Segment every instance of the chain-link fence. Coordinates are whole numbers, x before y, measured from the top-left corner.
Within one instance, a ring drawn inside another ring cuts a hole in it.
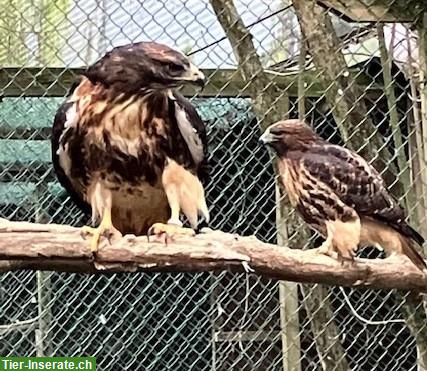
[[[326,139],[358,150],[381,170],[393,192],[406,208],[411,222],[427,237],[426,216],[427,176],[425,138],[427,127],[421,35],[416,30],[422,23],[411,8],[411,23],[380,23],[408,10],[398,0],[382,13],[376,7],[365,8],[362,1],[350,1],[364,22],[354,22],[324,4],[345,4],[347,1],[323,1],[321,6],[306,0],[247,1],[235,0],[237,14],[233,13],[231,0],[170,0],[166,1],[118,0],[1,0],[0,25],[0,218],[81,225],[87,222],[56,181],[50,159],[50,131],[54,115],[79,68],[92,63],[114,46],[145,40],[162,42],[186,52],[208,77],[207,88],[191,98],[208,129],[212,180],[206,189],[214,228],[246,235],[254,234],[263,241],[278,242],[300,249],[318,245],[318,237],[310,235],[302,222],[288,209],[286,198],[277,205],[274,171],[268,153],[257,144],[262,129],[277,118],[303,117]],[[277,282],[246,274],[128,274],[90,275],[47,272],[14,272],[0,275],[0,355],[95,355],[100,370],[288,370],[427,370],[427,314],[421,303],[398,292],[347,289]],[[364,249],[362,256],[380,257],[378,250]],[[246,26],[238,32],[235,24],[241,22]],[[223,14],[231,15],[229,25]]]

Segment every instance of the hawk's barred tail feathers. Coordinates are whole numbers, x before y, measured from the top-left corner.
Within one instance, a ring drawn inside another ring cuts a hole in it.
[[[422,256],[418,251],[415,243],[419,245],[419,246],[423,246],[425,239],[414,229],[408,224],[404,223],[403,225],[399,225],[400,232],[400,236],[403,252],[420,270],[427,270],[427,264]]]
[[[413,241],[408,238],[401,236],[401,238],[403,253],[422,271],[427,270],[427,265],[424,259],[417,250],[415,246],[414,245]]]
[[[406,236],[415,241],[418,245],[422,246],[424,244],[425,240],[418,232],[409,225],[405,223],[403,232]]]

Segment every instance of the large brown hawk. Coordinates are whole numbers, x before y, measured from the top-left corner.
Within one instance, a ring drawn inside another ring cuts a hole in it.
[[[185,84],[204,85],[205,78],[202,72],[181,53],[167,46],[153,42],[142,42],[115,48],[86,70],[74,86],[66,102],[61,105],[55,117],[52,138],[52,152],[54,169],[60,182],[77,205],[83,210],[91,213],[93,220],[100,222],[97,228],[84,227],[85,232],[93,236],[91,247],[93,251],[97,250],[100,236],[120,233],[146,234],[154,224],[154,233],[191,233],[192,230],[181,228],[180,211],[186,216],[194,230],[198,227],[198,215],[203,215],[207,222],[209,218],[202,182],[207,178],[207,140],[205,127],[192,104],[174,89]]]
[[[314,133],[310,127],[298,120],[286,120],[271,125],[260,138],[262,142],[273,148],[279,158],[278,165],[279,174],[291,202],[308,225],[322,235],[326,239],[318,251],[329,255],[335,251],[340,258],[353,260],[356,249],[360,246],[373,246],[383,248],[388,254],[403,253],[421,270],[427,268],[425,261],[416,249],[415,244],[422,246],[425,239],[406,223],[403,210],[388,192],[383,180],[377,171],[356,153],[350,150],[327,142]]]

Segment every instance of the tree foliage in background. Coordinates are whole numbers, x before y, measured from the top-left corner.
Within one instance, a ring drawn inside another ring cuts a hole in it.
[[[270,43],[267,50],[261,55],[264,65],[268,66],[276,64],[291,58],[295,58],[299,52],[300,45],[300,32],[297,18],[292,8],[287,8],[290,4],[290,0],[281,0],[276,10],[285,9],[285,10],[277,15],[278,25],[273,28],[272,32],[274,32],[274,38]]]
[[[0,13],[0,65],[5,66],[35,65],[56,66],[62,65],[61,51],[66,42],[62,32],[57,32],[66,30],[69,22],[67,16],[70,5],[70,0],[34,0],[30,1],[24,0],[0,0],[0,8],[3,10]]]

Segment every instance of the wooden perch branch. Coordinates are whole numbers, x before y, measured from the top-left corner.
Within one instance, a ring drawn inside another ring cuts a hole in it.
[[[382,260],[357,259],[354,265],[343,265],[332,258],[317,254],[312,251],[302,251],[264,243],[253,237],[244,237],[216,231],[191,237],[179,236],[166,246],[163,239],[154,237],[148,241],[146,237],[126,236],[110,245],[107,241],[102,241],[100,249],[95,258],[89,251],[88,242],[81,238],[79,229],[67,226],[35,224],[23,222],[11,222],[0,220],[0,272],[24,269],[91,273],[148,271],[165,272],[189,272],[226,270],[239,271],[252,270],[257,274],[276,279],[344,286],[427,291],[427,276],[422,273],[404,257]]]

